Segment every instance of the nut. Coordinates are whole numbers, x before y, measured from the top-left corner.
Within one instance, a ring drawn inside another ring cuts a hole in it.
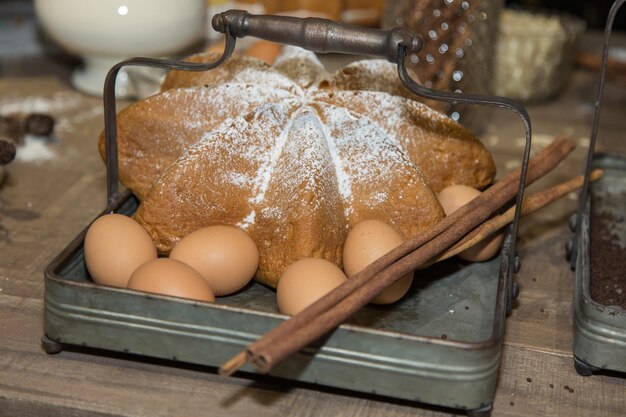
[[[12,161],[15,157],[16,153],[16,145],[13,139],[8,137],[0,136],[0,165],[5,165]]]
[[[55,121],[52,117],[46,114],[40,113],[32,113],[25,118],[24,125],[24,129],[26,133],[28,133],[39,136],[50,136],[53,132]]]

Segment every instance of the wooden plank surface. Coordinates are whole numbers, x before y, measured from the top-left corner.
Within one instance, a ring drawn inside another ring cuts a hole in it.
[[[128,416],[203,416],[210,415],[247,416],[253,414],[259,416],[442,416],[451,414],[448,410],[426,409],[412,403],[330,390],[324,391],[266,380],[252,381],[241,378],[221,378],[209,369],[169,366],[166,362],[134,360],[129,356],[118,357],[69,352],[48,356],[40,350],[38,343],[41,332],[42,302],[36,299],[4,295],[0,299],[0,330],[3,334],[0,356],[0,416],[26,415],[37,410],[45,410],[47,416],[63,415],[88,416],[95,415]],[[504,354],[494,412],[494,416],[622,416],[626,405],[624,379],[604,376],[585,378],[578,376],[571,365],[571,355],[508,344]]]
[[[70,352],[48,357],[39,347],[42,327],[43,266],[104,207],[105,195],[105,170],[96,149],[96,137],[102,126],[101,100],[80,95],[52,78],[0,78],[0,113],[10,110],[49,109],[59,121],[58,142],[51,146],[57,157],[41,162],[16,161],[9,166],[9,178],[0,191],[0,416],[42,415],[57,416],[249,416],[319,416],[448,416],[452,411],[340,391],[312,389],[270,380],[251,381],[243,378],[220,378],[211,370],[112,356]],[[563,245],[569,236],[566,219],[577,209],[574,194],[537,213],[522,223],[519,248],[523,266],[517,278],[522,290],[511,317],[507,321],[504,353],[493,416],[622,416],[626,414],[626,379],[613,376],[579,377],[573,370],[571,354],[572,340],[571,304],[573,276],[564,257]],[[544,146],[555,134],[565,134],[579,141],[580,146],[568,160],[538,186],[554,183],[580,173],[592,119],[595,75],[577,71],[565,94],[553,103],[530,106],[537,148]],[[496,157],[500,174],[517,165],[523,144],[523,132],[516,116],[495,110],[481,135]],[[622,85],[609,84],[601,134],[601,148],[625,153],[626,119],[623,114],[626,92]]]

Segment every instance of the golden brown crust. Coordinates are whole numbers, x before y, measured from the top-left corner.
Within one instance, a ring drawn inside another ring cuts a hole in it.
[[[239,151],[244,142],[250,141],[257,147],[259,152],[269,152],[280,132],[280,123],[286,116],[272,120],[275,113],[270,110],[251,113],[223,131],[212,134],[204,140],[191,148],[170,166],[152,188],[146,199],[142,202],[135,215],[135,219],[146,228],[152,237],[160,253],[168,253],[178,241],[188,234],[198,229],[215,224],[224,224],[237,225],[253,211],[253,198],[256,191],[253,184],[264,161],[250,159],[247,154]],[[265,132],[258,131],[259,124],[264,128]]]
[[[349,180],[349,193],[344,200],[345,214],[350,227],[364,220],[377,219],[394,226],[404,238],[417,234],[443,218],[444,213],[436,197],[427,184],[420,169],[409,160],[401,149],[391,142],[387,134],[376,125],[368,120],[343,108],[319,103],[316,107],[321,121],[328,129],[329,140],[333,141],[335,150],[343,172]]]
[[[306,257],[322,258],[341,266],[343,242],[350,226],[367,219],[378,219],[394,226],[405,238],[421,231],[444,216],[438,201],[423,179],[419,170],[386,136],[377,126],[343,109],[326,104],[302,106],[296,101],[284,101],[264,106],[234,121],[230,127],[205,139],[191,148],[162,175],[138,209],[135,219],[147,229],[161,253],[168,253],[181,238],[200,228],[216,224],[233,225],[246,230],[258,246],[260,258],[257,280],[275,288],[282,273],[291,263]]]
[[[204,85],[216,85],[222,83],[231,82],[239,76],[244,70],[251,74],[255,71],[273,71],[267,63],[255,58],[238,55],[233,55],[222,65],[212,70],[206,71],[181,71],[173,70],[168,72],[161,86],[161,92],[174,88],[188,87]],[[187,62],[202,63],[214,62],[221,56],[221,52],[208,51],[189,56],[183,59]],[[255,82],[256,80],[245,79],[240,81],[247,82]]]
[[[163,172],[190,147],[199,141],[208,133],[217,129],[240,112],[249,112],[266,102],[287,97],[287,93],[282,90],[270,90],[247,84],[221,84],[214,86],[174,89],[133,104],[120,112],[117,117],[118,133],[118,153],[120,181],[135,193],[140,200],[144,199],[150,188]],[[105,159],[104,131],[99,137],[99,147],[101,155]]]
[[[312,157],[310,150],[315,144],[297,139],[298,129],[285,130],[285,126],[291,122],[294,104],[267,106],[240,119],[225,131],[214,135],[193,147],[166,171],[136,212],[135,219],[147,229],[161,253],[168,253],[178,240],[197,229],[216,224],[234,225],[246,230],[258,246],[260,261],[257,279],[266,284],[275,287],[282,272],[288,265],[304,257],[321,257],[337,264],[341,264],[341,250],[347,230],[341,200],[337,193],[336,180],[326,172],[312,172],[304,176],[302,170],[308,170],[307,163],[294,168],[293,157],[302,162]],[[253,144],[255,158],[241,150],[243,140]],[[279,146],[282,151],[274,158],[265,158]]]
[[[330,92],[334,92],[338,90],[349,91],[372,91],[385,92],[395,96],[399,96],[420,101],[418,97],[413,94],[404,87],[397,74],[396,65],[384,60],[374,59],[376,60],[363,60],[354,62],[336,71],[319,82],[318,87],[322,90]]]
[[[298,260],[309,257],[323,258],[341,267],[343,243],[347,234],[346,220],[343,213],[343,203],[338,191],[337,183],[330,156],[323,137],[318,130],[304,138],[301,131],[310,127],[311,121],[301,112],[292,115],[289,129],[284,134],[288,135],[282,147],[279,158],[271,173],[271,178],[263,198],[257,207],[255,223],[250,229],[250,235],[260,247],[260,251],[264,254],[256,279],[272,287],[276,287],[280,277],[287,267]],[[319,161],[325,162],[316,169],[311,166]]]
[[[376,92],[346,91],[337,91],[319,94],[317,100],[327,102],[353,111],[375,122],[391,137],[397,139],[398,143],[415,165],[419,167],[432,190],[437,193],[448,185],[461,184],[481,189],[489,185],[495,176],[496,169],[491,155],[481,142],[463,127],[451,119],[417,102]]]
[[[459,183],[481,188],[492,181],[495,171],[492,158],[481,143],[457,123],[417,102],[389,94],[396,92],[398,87],[387,83],[392,77],[389,66],[379,63],[355,64],[356,72],[347,71],[330,77],[312,55],[292,50],[272,67],[258,62],[248,65],[249,58],[231,61],[231,66],[214,73],[170,73],[164,88],[208,82],[218,84],[199,87],[173,88],[129,107],[118,115],[120,179],[142,200],[135,217],[149,232],[161,253],[168,253],[181,238],[200,228],[216,224],[234,225],[248,232],[259,248],[260,262],[256,280],[275,287],[283,271],[288,265],[304,257],[321,257],[341,266],[343,240],[351,226],[365,219],[377,219],[393,225],[405,238],[418,233],[445,216],[434,193],[447,185]],[[213,55],[203,54],[191,59],[212,60]],[[388,91],[348,91],[350,88]],[[382,76],[386,82],[376,84],[375,79]]]
[[[277,57],[272,67],[287,77],[300,87],[305,89],[317,84],[318,81],[328,76],[328,74],[325,69],[319,61],[314,53],[297,47],[289,46],[285,46],[281,55]]]

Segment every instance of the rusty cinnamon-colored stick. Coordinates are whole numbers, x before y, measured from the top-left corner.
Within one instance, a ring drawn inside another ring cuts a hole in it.
[[[239,366],[221,367],[219,373],[230,375],[249,360],[261,371],[269,371],[274,365],[301,348],[320,337],[340,324],[356,311],[402,276],[446,250],[509,201],[516,195],[520,174],[520,169],[506,176],[473,200],[420,235],[416,236],[377,260],[343,284],[305,309],[297,315],[286,321],[249,346],[247,350],[237,355],[240,359],[245,358],[246,362],[238,361]],[[575,142],[561,137],[531,159],[527,175],[527,183],[532,182],[552,169],[574,149]]]
[[[491,219],[482,224],[467,235],[459,242],[434,261],[433,263],[445,260],[466,250],[492,235],[513,221],[515,209],[514,205],[502,214]],[[580,175],[568,181],[539,192],[535,193],[524,199],[522,207],[521,215],[525,216],[543,207],[570,192],[582,187],[584,177]],[[590,173],[590,181],[594,182],[603,177],[603,170],[597,169]]]
[[[241,351],[236,355],[223,364],[220,368],[220,374],[226,375],[230,375],[238,369],[245,365],[249,360],[247,351]]]
[[[580,52],[576,58],[576,64],[581,67],[597,71],[600,70],[601,65],[602,57],[600,53],[588,53]],[[617,60],[609,58],[607,64],[607,72],[611,74],[619,75],[623,76],[626,75],[626,64],[622,61]]]

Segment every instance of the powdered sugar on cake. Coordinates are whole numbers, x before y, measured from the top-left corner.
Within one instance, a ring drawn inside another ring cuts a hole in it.
[[[420,232],[445,216],[430,185],[424,178],[434,179],[440,188],[448,182],[473,178],[482,159],[477,140],[452,121],[421,104],[396,94],[398,83],[390,87],[380,80],[396,77],[388,63],[381,61],[359,63],[329,75],[312,53],[288,47],[273,67],[235,61],[221,73],[219,82],[191,88],[176,88],[132,106],[137,110],[119,119],[123,131],[125,118],[130,125],[120,139],[120,178],[138,181],[127,185],[143,200],[135,216],[151,235],[160,251],[166,253],[183,237],[199,228],[215,224],[230,224],[247,231],[259,248],[259,268],[256,279],[275,287],[282,272],[291,263],[304,257],[320,257],[340,265],[344,240],[350,226],[366,219],[379,219],[395,227],[405,238]],[[180,85],[193,85],[193,79],[180,75]],[[483,180],[490,181],[489,170],[484,170]],[[381,82],[381,91],[370,91]],[[143,185],[143,193],[136,192]]]
[[[328,75],[324,67],[319,61],[314,53],[294,46],[286,46],[283,51],[274,62],[273,67],[279,72],[284,74],[294,83],[300,87],[307,89],[314,88],[319,80]]]
[[[227,181],[243,188],[252,189],[252,195],[249,200],[252,210],[236,225],[246,230],[255,222],[258,208],[267,205],[265,197],[271,181],[283,181],[282,188],[287,192],[294,189],[300,184],[304,184],[304,191],[328,175],[334,176],[332,182],[343,201],[345,214],[348,218],[352,212],[353,198],[351,189],[353,181],[372,190],[370,198],[361,198],[360,203],[375,206],[386,201],[386,192],[377,187],[380,178],[390,175],[390,170],[403,166],[419,171],[377,124],[341,108],[327,105],[316,106],[298,105],[293,100],[260,106],[253,114],[259,131],[269,131],[269,124],[275,125],[284,118],[287,111],[292,113],[270,147],[262,143],[257,146],[253,143],[242,145],[245,138],[235,129],[243,124],[243,117],[233,121],[231,128],[223,132],[230,140],[221,142],[221,146],[229,148],[227,154],[243,153],[248,161],[259,167],[253,177],[227,171],[223,174]],[[282,158],[295,162],[292,169],[298,171],[298,175],[288,175],[278,179],[275,174],[276,168]],[[294,141],[300,142],[299,148],[306,149],[300,154],[287,151],[293,148],[288,146]],[[188,164],[194,163],[194,159],[186,155],[180,159]],[[281,117],[271,117],[280,113]],[[213,140],[208,137],[203,140]],[[264,115],[261,121],[260,114]]]
[[[344,200],[346,202],[350,203],[352,198],[351,185],[351,179],[346,170],[345,162],[341,157],[337,149],[336,143],[329,130],[317,116],[315,119],[317,127],[322,132],[326,142],[326,145],[330,153],[332,163],[335,168],[335,173],[337,180],[339,193]]]
[[[319,78],[328,75],[312,53],[296,48],[288,48],[275,64],[280,70],[303,77],[289,87],[284,82],[289,79],[272,71],[255,68],[251,73],[240,72],[231,82],[219,85],[187,89],[195,94],[197,102],[212,100],[215,119],[222,120],[222,124],[201,138],[200,142],[220,140],[220,144],[212,144],[225,150],[224,155],[243,155],[258,170],[252,175],[224,170],[221,180],[243,190],[252,190],[249,202],[251,209],[236,225],[246,230],[258,220],[258,209],[268,213],[279,213],[266,205],[266,194],[271,181],[283,181],[284,190],[294,189],[300,183],[308,187],[330,172],[334,178],[332,182],[343,202],[345,216],[350,217],[353,211],[352,183],[358,183],[361,189],[372,189],[368,199],[361,196],[360,204],[374,206],[386,202],[387,192],[378,186],[379,179],[389,175],[390,169],[412,169],[419,176],[419,171],[405,155],[399,140],[388,132],[387,126],[398,124],[397,105],[407,100],[381,92],[366,92],[376,108],[383,111],[384,125],[377,124],[365,116],[325,103],[329,93],[318,89],[309,77]],[[292,165],[304,167],[297,176],[289,175],[290,184],[284,179],[277,179],[274,174],[281,158],[295,158],[294,152],[286,152],[290,141],[299,141],[310,145]],[[241,125],[253,123],[256,132],[270,132],[278,126],[280,130],[277,135],[257,143],[248,140]],[[199,117],[203,113],[194,113],[192,103],[185,123],[190,130],[207,123]],[[198,149],[183,155],[176,163],[190,165],[198,163],[196,155],[208,151]],[[387,65],[386,61],[377,60],[365,65],[375,74]],[[238,109],[231,104],[241,98],[241,109],[255,108],[249,113],[244,112],[233,118]],[[248,80],[252,74],[260,79],[258,85],[239,83]],[[175,90],[161,94],[161,100],[167,100],[171,94],[181,94]],[[425,106],[415,103],[430,113],[436,113]],[[186,171],[186,175],[192,175],[193,169]]]

